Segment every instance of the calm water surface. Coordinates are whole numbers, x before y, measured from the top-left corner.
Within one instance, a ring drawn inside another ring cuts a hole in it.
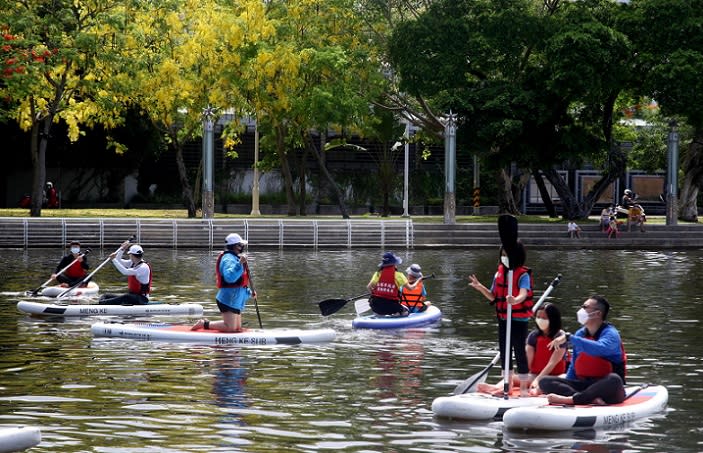
[[[319,345],[237,348],[97,339],[89,334],[93,319],[39,320],[17,313],[15,306],[23,293],[45,282],[61,255],[61,250],[4,251],[0,263],[4,276],[0,298],[3,326],[0,336],[0,426],[23,424],[41,426],[43,441],[33,452],[179,452],[183,451],[272,452],[479,452],[530,451],[649,452],[702,451],[703,343],[701,336],[703,260],[702,251],[527,251],[539,295],[558,272],[563,274],[562,283],[549,297],[562,308],[567,329],[576,330],[575,312],[588,294],[603,293],[612,303],[611,319],[625,337],[631,383],[661,383],[670,389],[669,409],[665,414],[611,431],[564,432],[551,435],[528,435],[503,431],[500,422],[451,422],[433,418],[431,400],[449,393],[459,382],[486,366],[496,352],[496,328],[491,307],[467,285],[466,276],[474,272],[487,284],[495,270],[497,251],[422,250],[399,253],[406,263],[417,262],[438,277],[427,283],[431,298],[445,313],[441,324],[425,329],[385,332],[351,330],[353,303],[331,317],[321,318],[316,302],[326,298],[361,295],[383,251],[262,251],[252,247],[250,257],[264,327],[332,327],[338,332],[335,342]],[[216,252],[151,250],[146,245],[146,257],[154,267],[154,300],[203,303],[210,319],[217,319],[212,278]],[[126,283],[110,264],[95,275],[102,292],[122,291]],[[253,303],[244,315],[249,327],[258,327]],[[111,251],[93,251],[93,267]],[[498,379],[496,370],[488,380]]]

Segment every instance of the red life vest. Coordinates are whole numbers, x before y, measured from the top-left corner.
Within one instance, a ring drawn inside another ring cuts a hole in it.
[[[554,339],[542,334],[538,334],[533,359],[530,368],[530,372],[534,374],[539,374],[547,365],[552,355],[553,351],[546,346]],[[567,351],[564,349],[564,357],[554,367],[549,374],[555,376],[566,372],[567,356]]]
[[[507,320],[507,303],[506,298],[508,294],[508,286],[507,282],[508,268],[500,263],[495,278],[493,291],[495,296],[496,312],[499,318],[502,320]],[[532,314],[531,309],[534,303],[533,298],[533,292],[531,288],[527,294],[526,299],[521,303],[512,306],[512,319],[529,319]],[[512,295],[516,297],[519,293],[519,281],[521,276],[526,273],[529,275],[530,283],[530,288],[534,287],[531,273],[531,269],[523,266],[513,270]]]
[[[152,275],[151,268],[149,264],[144,261],[141,261],[132,266],[132,268],[136,268],[142,264],[144,264],[149,267],[149,280],[147,284],[142,284],[136,277],[132,275],[128,276],[128,292],[132,294],[136,294],[146,296],[151,293]]]
[[[249,277],[248,268],[244,265],[244,270],[241,276],[236,281],[231,283],[226,281],[222,274],[220,269],[221,261],[225,254],[229,253],[235,256],[238,256],[233,252],[228,250],[221,252],[218,256],[215,269],[216,275],[216,288],[227,288],[248,287],[249,283]]]
[[[82,262],[75,260],[68,268],[64,273],[68,278],[75,279],[79,279],[85,277],[87,274],[85,270],[82,266]]]
[[[396,270],[395,266],[386,266],[381,269],[379,280],[376,286],[371,292],[372,296],[390,300],[399,301],[400,299],[400,292],[395,280],[395,276]]]
[[[578,355],[574,363],[574,369],[576,376],[580,379],[595,379],[604,377],[613,372],[618,374],[625,383],[626,371],[626,355],[622,341],[620,344],[622,363],[617,364],[604,358],[591,355],[582,351]],[[592,340],[597,340],[607,324],[604,324],[596,333],[594,336],[584,336],[584,338]]]
[[[403,302],[407,307],[411,309],[416,308],[421,308],[424,304],[426,298],[423,294],[424,283],[423,281],[419,281],[414,289],[403,288],[402,295]]]

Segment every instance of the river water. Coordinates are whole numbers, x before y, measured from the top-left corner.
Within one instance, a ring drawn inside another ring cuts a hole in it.
[[[487,365],[496,352],[496,327],[492,309],[466,282],[471,272],[488,284],[497,264],[497,250],[430,250],[398,251],[406,263],[416,262],[437,278],[427,282],[431,300],[444,311],[443,322],[430,328],[402,331],[356,331],[351,328],[353,303],[330,317],[321,316],[316,302],[327,298],[359,296],[380,259],[382,250],[296,251],[261,250],[251,247],[250,259],[263,327],[334,327],[338,336],[331,344],[245,348],[158,343],[93,338],[89,328],[94,319],[35,319],[15,311],[22,294],[45,281],[60,257],[61,250],[5,250],[0,262],[5,277],[0,287],[3,327],[0,334],[0,427],[21,424],[40,426],[44,439],[35,452],[326,452],[484,452],[531,451],[648,452],[703,451],[703,382],[703,340],[701,336],[703,251],[528,251],[528,264],[534,269],[536,293],[540,295],[557,272],[564,276],[548,299],[561,307],[567,329],[576,330],[576,311],[587,296],[597,292],[606,296],[612,304],[610,320],[620,329],[629,357],[628,383],[658,383],[668,387],[670,398],[667,413],[612,430],[531,435],[504,431],[500,422],[460,422],[435,419],[430,409],[433,398],[449,394],[458,383]],[[148,250],[145,256],[154,266],[154,300],[204,303],[207,317],[217,319],[212,276],[216,250]],[[104,292],[120,292],[126,287],[123,279],[109,263],[94,276]],[[253,303],[244,314],[249,328],[259,326]],[[93,251],[93,268],[110,252]],[[499,379],[494,369],[488,381]]]

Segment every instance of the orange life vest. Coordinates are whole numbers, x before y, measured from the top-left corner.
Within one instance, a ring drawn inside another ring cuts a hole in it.
[[[402,293],[403,303],[410,309],[423,307],[425,302],[426,298],[423,294],[424,285],[424,281],[419,281],[414,289],[403,288]]]
[[[508,284],[507,282],[508,268],[500,263],[495,278],[493,291],[495,296],[496,312],[499,318],[502,320],[507,320],[507,303],[506,298],[508,294]],[[525,300],[518,304],[512,305],[512,319],[529,319],[532,314],[531,308],[534,304],[533,297],[533,290],[529,289]],[[531,269],[523,266],[513,270],[512,295],[517,296],[520,290],[518,282],[523,274],[527,273],[530,280],[530,288],[533,288],[533,283]]]
[[[395,276],[396,270],[395,266],[386,266],[381,269],[379,280],[375,287],[371,292],[372,296],[390,300],[399,301],[400,299],[400,291],[395,281]]]
[[[591,355],[582,351],[578,355],[574,363],[574,372],[579,379],[595,379],[604,377],[613,372],[619,375],[625,383],[626,371],[626,354],[621,340],[620,346],[622,362],[616,363],[604,358]],[[592,340],[597,340],[607,324],[604,324],[596,333],[594,336],[584,336],[584,338]]]
[[[137,294],[147,296],[151,291],[152,277],[151,266],[144,261],[141,261],[132,266],[133,269],[143,264],[149,267],[149,280],[147,284],[142,284],[136,277],[132,275],[128,276],[128,292],[133,294]]]
[[[552,355],[553,351],[548,348],[548,344],[554,339],[542,334],[538,334],[534,355],[530,368],[530,372],[534,374],[539,374],[547,365]],[[567,351],[564,349],[564,356],[554,367],[549,374],[555,376],[566,372],[567,356]]]
[[[221,268],[220,268],[222,259],[226,253],[230,253],[236,257],[237,255],[233,252],[228,250],[220,253],[217,260],[215,269],[216,275],[216,288],[227,288],[248,287],[249,283],[249,279],[248,268],[244,265],[244,270],[241,276],[234,282],[227,282],[221,272]]]

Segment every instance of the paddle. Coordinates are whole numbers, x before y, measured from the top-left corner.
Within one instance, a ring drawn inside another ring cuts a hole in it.
[[[41,285],[37,288],[31,291],[27,291],[25,295],[32,296],[36,296],[40,290],[44,289],[47,285],[57,277],[65,272],[69,268],[78,261],[79,258],[84,256],[88,254],[91,250],[90,248],[86,248],[84,251],[69,264],[63,268],[48,280]]]
[[[517,242],[518,226],[517,218],[508,214],[503,214],[498,219],[498,226],[501,242],[509,260],[508,285],[507,294],[512,295],[513,278],[514,254]],[[509,366],[510,364],[511,338],[511,328],[512,304],[507,303],[504,366],[504,382],[503,397],[507,400],[509,396],[511,381]]]
[[[329,299],[324,300],[318,303],[322,316],[328,316],[335,313],[345,306],[349,302],[366,297],[368,297],[372,294],[368,293],[363,294],[346,299],[337,298]]]
[[[372,309],[371,308],[368,299],[363,299],[355,301],[355,312],[360,315]],[[435,274],[434,273],[422,278],[423,281],[429,279],[435,278]],[[403,299],[406,301],[407,303],[407,299]]]
[[[80,281],[57,296],[57,299],[59,299],[84,283],[89,281],[95,273],[107,264],[111,259],[110,255],[108,258],[103,261],[98,267]],[[126,242],[131,242],[136,239],[136,235],[132,235]],[[117,253],[123,249],[121,244],[120,247],[114,252]]]
[[[485,382],[489,370],[499,361],[500,353],[497,353],[489,365],[479,372],[471,376],[458,385],[453,392],[454,395],[472,392],[476,391],[476,388],[479,383]],[[535,312],[555,287],[559,284],[562,274],[558,274],[551,283],[534,306],[532,310]]]
[[[255,307],[259,325],[261,329],[263,329],[257,298],[252,275],[249,269],[248,263],[247,261],[244,265],[244,266],[247,272],[249,279],[249,285],[254,295]]]

